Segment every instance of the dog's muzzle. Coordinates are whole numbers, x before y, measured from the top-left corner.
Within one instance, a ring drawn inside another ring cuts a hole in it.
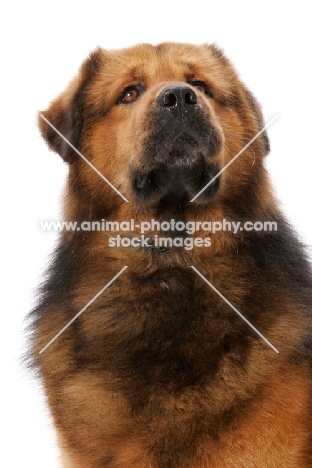
[[[221,141],[219,130],[213,125],[211,117],[211,110],[208,104],[204,102],[205,98],[199,95],[193,87],[183,83],[174,83],[164,87],[157,96],[147,118],[151,123],[152,130],[145,142],[138,166],[132,170],[132,186],[137,199],[143,202],[157,203],[164,197],[169,196],[181,200],[189,200],[217,174],[220,168],[218,158],[213,157],[220,151]],[[202,203],[212,198],[220,186],[218,178],[203,195],[198,199],[198,203]]]

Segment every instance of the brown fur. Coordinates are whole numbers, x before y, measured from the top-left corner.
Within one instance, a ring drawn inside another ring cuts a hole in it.
[[[194,203],[188,202],[203,185],[204,178],[216,174],[261,130],[263,123],[260,107],[241,81],[230,63],[217,47],[166,43],[155,46],[145,44],[117,51],[96,50],[83,64],[78,76],[43,114],[127,199],[127,203],[40,118],[40,129],[51,148],[70,164],[64,212],[66,220],[160,220],[278,220],[278,232],[219,232],[213,236],[211,247],[188,250],[172,247],[168,253],[152,248],[109,248],[108,241],[111,232],[63,232],[33,317],[33,361],[43,380],[67,468],[307,468],[312,466],[311,367],[311,274],[304,252],[277,207],[264,166],[264,158],[270,149],[265,131]],[[181,117],[171,107],[169,112],[156,103],[168,87],[185,83],[196,93],[198,104]],[[275,354],[192,269],[192,264],[276,346],[280,354]],[[43,353],[38,353],[126,264],[128,269]],[[139,85],[141,95],[134,102],[126,104],[119,98],[128,85]],[[207,84],[209,93],[197,88],[198,80]],[[206,231],[195,235],[206,237]]]

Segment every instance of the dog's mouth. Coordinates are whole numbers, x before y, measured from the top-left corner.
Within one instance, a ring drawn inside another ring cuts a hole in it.
[[[169,163],[165,162],[150,170],[137,170],[133,172],[132,179],[132,188],[136,198],[140,203],[156,204],[165,199],[174,203],[188,202],[194,197],[206,186],[208,187],[196,198],[196,203],[202,204],[210,201],[216,194],[218,190],[220,182],[219,177],[215,178],[219,171],[219,165],[205,162],[203,158],[199,158],[196,164],[192,163],[190,159],[186,154],[182,156],[179,150],[176,148],[168,155]],[[172,158],[176,159],[178,162],[173,163]]]
[[[203,146],[202,141],[195,136],[187,133],[181,133],[171,141],[160,141],[146,151],[141,166],[132,170],[132,187],[135,197],[140,203],[156,205],[164,199],[173,203],[189,202],[194,197],[208,184],[210,185],[195,199],[197,204],[208,203],[217,193],[220,182],[219,178],[215,178],[220,170],[218,159],[212,157],[219,148],[219,143],[216,137]]]
[[[188,148],[190,149],[199,147],[199,143],[198,139],[187,133],[181,133],[174,141],[173,146],[173,150],[179,148],[184,151]]]

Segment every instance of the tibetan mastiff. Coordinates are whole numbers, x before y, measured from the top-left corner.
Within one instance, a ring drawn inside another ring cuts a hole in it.
[[[63,229],[32,315],[31,359],[33,367],[39,371],[56,428],[64,468],[312,468],[311,291],[311,271],[304,249],[278,207],[264,164],[270,146],[260,106],[217,46],[164,43],[156,46],[144,44],[120,50],[96,49],[83,63],[77,76],[39,117],[40,130],[49,147],[68,163],[69,170],[64,199],[63,221],[72,225]],[[276,228],[265,229],[268,223]]]

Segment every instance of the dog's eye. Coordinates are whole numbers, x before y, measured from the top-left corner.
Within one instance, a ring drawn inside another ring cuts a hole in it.
[[[201,92],[210,97],[212,97],[212,94],[208,86],[205,82],[197,80],[188,83],[197,89]]]
[[[118,103],[129,103],[133,102],[139,97],[141,90],[136,86],[129,86],[123,91],[119,99],[118,98]]]

